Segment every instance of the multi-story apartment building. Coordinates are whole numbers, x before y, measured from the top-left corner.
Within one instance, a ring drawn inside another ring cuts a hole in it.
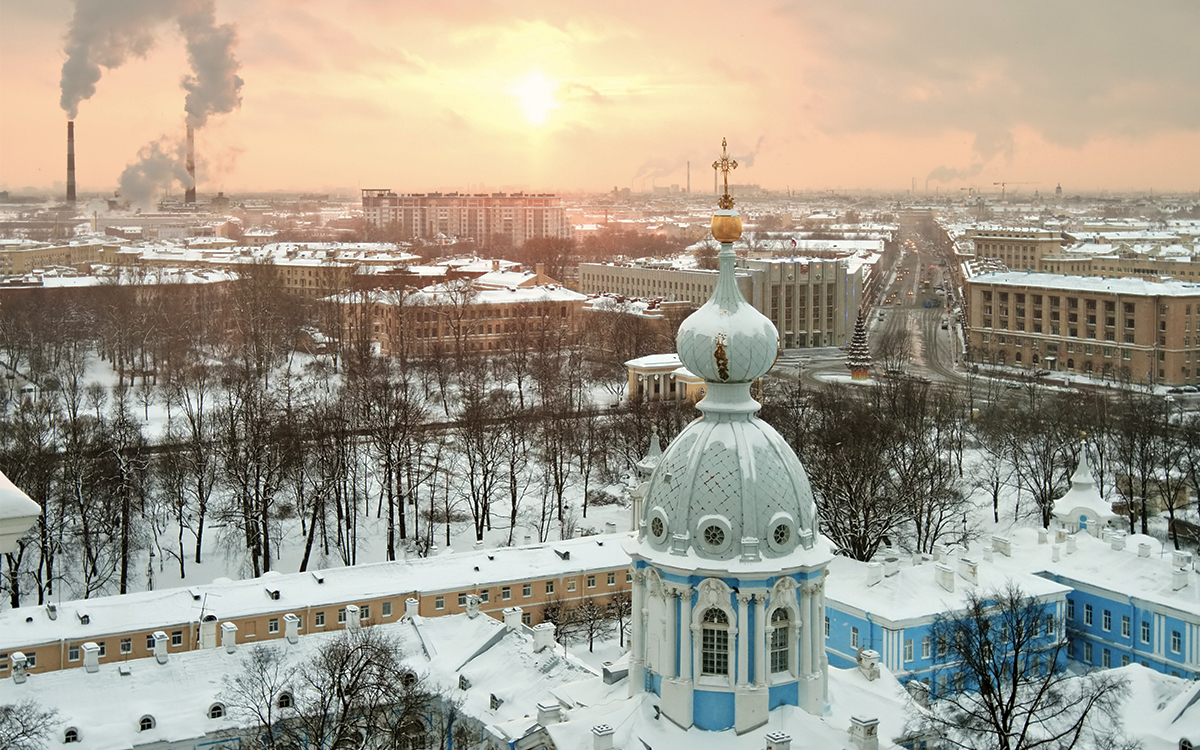
[[[967,280],[967,355],[973,362],[1064,371],[1154,384],[1181,385],[1200,382],[1200,344],[1195,327],[1200,323],[1200,285],[1168,280],[1064,276],[1041,273],[1009,273],[984,274]]]
[[[742,294],[758,311],[770,318],[779,331],[781,345],[785,348],[848,345],[862,295],[862,269],[851,271],[846,260],[795,258],[790,259],[738,259],[737,280]],[[631,297],[689,300],[698,305],[710,298],[717,281],[717,271],[652,267],[636,265],[583,263],[579,269],[580,289],[585,294],[611,293]]]
[[[541,237],[570,238],[573,232],[560,198],[552,194],[497,193],[487,194],[430,193],[426,194],[398,194],[388,189],[362,189],[363,220],[372,227],[399,227],[402,238],[433,239],[439,236],[488,240],[496,235],[505,235],[515,245],[520,245],[532,238]]]
[[[27,243],[21,242],[0,244],[0,276],[24,275],[34,270],[52,267],[78,267],[100,263],[117,263],[117,255],[122,243],[94,238],[60,244]]]
[[[1058,256],[1065,241],[1060,231],[1032,227],[982,226],[969,230],[966,237],[973,242],[976,257],[1000,260],[1009,269],[1043,271],[1042,263],[1045,256]]]

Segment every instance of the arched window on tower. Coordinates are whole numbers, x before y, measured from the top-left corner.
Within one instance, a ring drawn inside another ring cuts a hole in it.
[[[770,620],[771,625],[770,644],[770,669],[772,673],[788,672],[790,663],[790,619],[788,611],[782,607],[772,612]]]
[[[705,611],[702,620],[702,647],[701,670],[702,675],[728,675],[729,649],[728,651],[729,625],[728,617],[724,612],[714,606]]]

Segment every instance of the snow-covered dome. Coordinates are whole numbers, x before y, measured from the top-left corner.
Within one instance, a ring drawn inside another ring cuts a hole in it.
[[[18,541],[34,523],[41,514],[41,507],[9,480],[7,476],[0,472],[0,553],[11,553],[16,551]]]
[[[782,436],[755,415],[760,406],[750,395],[750,382],[768,373],[778,353],[778,333],[771,321],[746,302],[735,284],[733,245],[725,241],[719,254],[720,276],[712,298],[682,324],[677,339],[679,355],[686,367],[706,379],[706,397],[696,405],[704,415],[690,424],[674,439],[661,458],[650,481],[639,525],[638,552],[650,557],[693,554],[705,559],[750,561],[788,556],[798,548],[810,549],[816,537],[816,509],[809,479],[797,456]]]

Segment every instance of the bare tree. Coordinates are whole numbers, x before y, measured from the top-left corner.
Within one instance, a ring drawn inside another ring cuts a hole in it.
[[[626,627],[631,620],[633,614],[632,607],[632,596],[627,592],[618,592],[610,596],[607,607],[611,617],[618,630],[620,646],[624,648],[624,639]]]
[[[0,705],[0,742],[5,750],[39,750],[49,741],[57,721],[57,712],[53,710],[42,710],[39,704],[30,698],[15,704]]]
[[[288,746],[285,738],[280,729],[285,718],[291,715],[286,704],[281,706],[281,697],[286,696],[285,702],[291,702],[297,676],[297,668],[289,663],[285,651],[277,646],[259,643],[251,647],[242,658],[242,669],[237,673],[224,679],[224,692],[229,708],[251,722],[254,739],[263,750],[282,750]]]
[[[1109,672],[1093,672],[1081,675],[1066,672],[1066,640],[1061,623],[1055,622],[1053,604],[1040,602],[1011,583],[998,591],[968,591],[963,611],[937,618],[930,633],[946,663],[953,665],[957,684],[914,721],[917,730],[939,734],[944,746],[967,749],[986,747],[1002,750],[1067,749],[1077,747],[1122,747],[1119,706],[1127,694],[1126,680]]]

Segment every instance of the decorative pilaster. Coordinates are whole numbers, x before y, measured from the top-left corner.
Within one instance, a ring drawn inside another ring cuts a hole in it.
[[[692,640],[693,621],[692,606],[692,588],[684,587],[677,592],[680,598],[679,629],[678,634],[680,645],[680,670],[679,679],[684,680],[692,680],[695,655]]]
[[[755,607],[755,638],[754,642],[755,660],[754,681],[756,685],[763,686],[767,685],[767,655],[769,651],[767,640],[767,624],[765,614],[765,593],[756,593],[754,597]]]
[[[747,626],[749,621],[748,612],[748,604],[751,596],[742,592],[737,595],[738,607],[738,616],[736,633],[737,641],[737,657],[736,684],[740,686],[748,684],[748,669],[750,630]]]

